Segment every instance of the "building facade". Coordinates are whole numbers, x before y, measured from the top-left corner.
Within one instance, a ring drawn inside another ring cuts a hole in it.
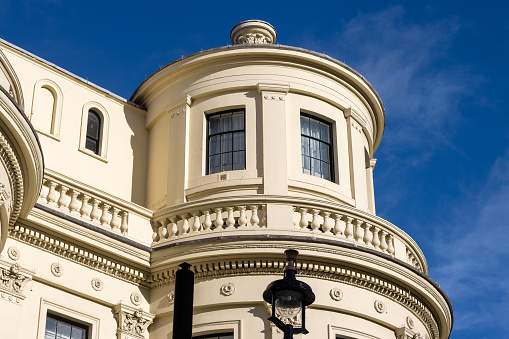
[[[372,174],[376,161],[373,156],[382,139],[385,122],[384,106],[374,88],[355,70],[321,53],[276,44],[276,30],[267,22],[252,20],[237,24],[231,32],[232,45],[196,53],[166,65],[143,82],[128,101],[4,41],[0,41],[0,161],[0,296],[1,338],[172,338],[175,273],[182,262],[190,263],[195,274],[193,336],[197,338],[282,338],[282,334],[268,320],[270,309],[261,296],[267,285],[282,276],[285,249],[298,249],[298,278],[311,286],[317,298],[305,313],[309,338],[402,339],[414,338],[447,339],[453,324],[451,303],[439,286],[428,277],[426,259],[414,240],[399,228],[376,215]],[[303,320],[298,316],[284,320],[297,326]]]

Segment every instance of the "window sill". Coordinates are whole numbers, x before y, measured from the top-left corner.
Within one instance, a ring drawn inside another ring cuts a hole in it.
[[[108,163],[108,160],[106,158],[96,154],[91,151],[88,150],[83,148],[79,148],[78,150],[83,153],[90,156],[103,162]]]

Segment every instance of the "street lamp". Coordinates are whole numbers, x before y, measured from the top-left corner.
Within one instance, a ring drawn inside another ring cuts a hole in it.
[[[305,326],[305,311],[306,307],[314,302],[315,296],[310,286],[296,279],[297,270],[295,265],[298,251],[294,250],[286,250],[285,253],[287,261],[284,272],[284,278],[273,282],[269,284],[263,294],[264,300],[272,305],[271,317],[267,319],[274,323],[278,328],[284,332],[284,339],[293,339],[293,334],[297,334],[301,333],[305,334],[309,333]],[[301,327],[295,328],[290,322],[297,319],[301,314]]]

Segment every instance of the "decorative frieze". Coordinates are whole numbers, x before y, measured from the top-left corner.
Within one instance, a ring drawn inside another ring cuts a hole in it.
[[[117,339],[141,339],[148,338],[148,333],[147,328],[152,322],[155,315],[144,311],[141,308],[137,309],[120,303],[114,306],[114,310],[116,315],[117,325]]]
[[[12,292],[17,294],[21,294],[27,282],[31,280],[31,279],[22,274],[19,264],[13,264],[9,269],[5,268],[0,268],[0,287],[2,291]]]

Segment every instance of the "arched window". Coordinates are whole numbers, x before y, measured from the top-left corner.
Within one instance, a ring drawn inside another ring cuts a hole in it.
[[[95,154],[99,154],[100,150],[101,126],[101,120],[99,114],[92,110],[88,110],[88,119],[86,135],[86,139],[85,148],[95,153]]]

